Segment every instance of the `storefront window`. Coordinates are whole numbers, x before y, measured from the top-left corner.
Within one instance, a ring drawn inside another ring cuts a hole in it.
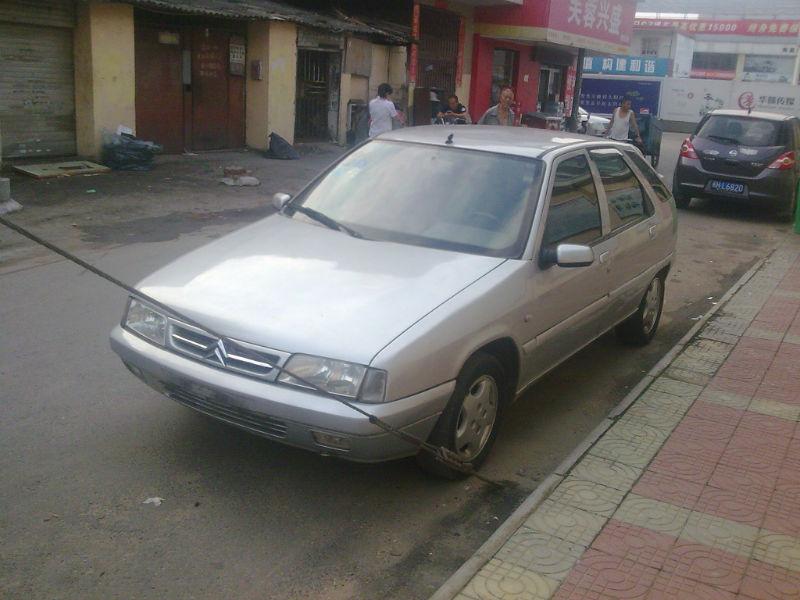
[[[493,55],[492,83],[491,96],[491,104],[494,105],[499,102],[500,90],[505,86],[514,86],[514,76],[518,59],[516,51],[504,49],[495,49]]]
[[[552,113],[556,113],[557,109],[558,103],[564,99],[561,96],[562,92],[564,68],[558,67],[542,67],[540,73],[538,95],[538,104],[543,112]]]

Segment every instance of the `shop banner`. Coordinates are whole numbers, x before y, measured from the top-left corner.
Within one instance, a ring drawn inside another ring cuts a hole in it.
[[[600,49],[604,47],[618,47],[626,49],[632,43],[633,25],[636,9],[636,3],[629,0],[550,0],[550,10],[548,24],[548,40],[558,43],[581,46],[591,49]],[[601,41],[601,44],[586,43],[587,39]]]
[[[737,20],[673,19],[634,19],[634,27],[638,29],[678,29],[689,33],[723,35],[772,36],[797,37],[800,32],[800,20],[785,19],[781,20],[763,19]]]
[[[615,108],[619,106],[625,97],[629,97],[632,101],[633,110],[637,113],[645,112],[658,115],[661,81],[648,81],[609,79],[584,78],[582,84],[580,99],[580,106],[589,113],[611,114]]]
[[[613,75],[638,75],[664,77],[670,75],[671,60],[641,56],[588,56],[584,58],[583,67],[583,73],[599,73]]]

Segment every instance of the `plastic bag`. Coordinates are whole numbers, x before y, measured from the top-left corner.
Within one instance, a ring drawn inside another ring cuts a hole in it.
[[[141,171],[152,170],[154,155],[162,151],[162,147],[154,142],[141,140],[131,135],[123,133],[124,134],[105,134],[104,139],[102,163],[115,170]]]
[[[296,151],[289,142],[274,132],[269,134],[269,148],[266,154],[267,157],[275,159],[286,160],[295,160],[300,159],[300,155]]]

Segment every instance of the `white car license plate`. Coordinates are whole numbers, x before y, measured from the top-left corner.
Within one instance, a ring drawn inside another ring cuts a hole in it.
[[[710,186],[712,190],[735,194],[744,194],[745,190],[744,184],[715,180],[710,181]]]

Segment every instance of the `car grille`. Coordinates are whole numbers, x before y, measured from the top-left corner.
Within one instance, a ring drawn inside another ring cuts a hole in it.
[[[211,416],[267,436],[282,438],[286,437],[287,431],[287,426],[285,422],[235,406],[217,398],[200,395],[170,384],[165,386],[165,392],[171,399]]]
[[[267,380],[274,380],[277,375],[278,367],[288,358],[287,354],[263,348],[247,343],[229,339],[220,339],[198,328],[171,319],[169,330],[169,344],[174,350],[204,362],[239,373]]]

